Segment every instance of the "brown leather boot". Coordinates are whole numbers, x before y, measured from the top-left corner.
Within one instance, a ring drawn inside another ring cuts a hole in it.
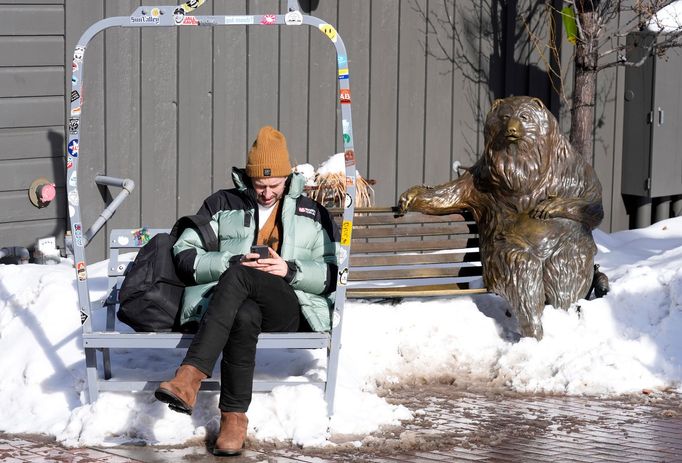
[[[166,382],[162,382],[155,392],[155,396],[158,400],[168,404],[170,409],[181,413],[191,415],[193,410],[199,388],[202,380],[208,377],[196,367],[189,365],[182,365],[176,372],[175,377],[171,380]]]
[[[213,453],[216,456],[232,456],[241,454],[241,453],[247,433],[248,419],[245,413],[237,412],[221,412],[221,418],[220,431],[216,441]]]

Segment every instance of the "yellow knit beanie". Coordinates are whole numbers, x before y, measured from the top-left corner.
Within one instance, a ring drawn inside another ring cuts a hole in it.
[[[248,154],[246,168],[246,173],[250,178],[271,177],[285,177],[291,174],[292,167],[289,160],[289,156],[285,136],[279,131],[270,126],[264,126],[260,130]]]

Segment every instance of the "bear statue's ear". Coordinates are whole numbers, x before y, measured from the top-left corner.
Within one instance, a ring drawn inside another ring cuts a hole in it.
[[[544,110],[545,108],[545,106],[541,99],[537,98],[538,97],[534,97],[533,96],[532,101],[542,109]]]
[[[493,111],[502,103],[503,99],[498,99],[494,100],[491,106],[490,112],[491,111]]]

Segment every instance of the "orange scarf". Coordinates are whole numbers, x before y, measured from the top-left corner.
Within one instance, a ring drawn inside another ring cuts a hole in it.
[[[275,252],[280,253],[281,245],[282,228],[281,219],[281,208],[282,200],[279,200],[277,204],[265,223],[258,233],[257,244],[270,246]]]

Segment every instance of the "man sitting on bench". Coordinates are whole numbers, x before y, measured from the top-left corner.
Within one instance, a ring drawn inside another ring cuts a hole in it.
[[[223,456],[240,454],[246,437],[248,421],[246,415],[251,399],[257,340],[260,332],[327,331],[331,329],[331,314],[337,275],[336,253],[338,234],[335,223],[325,208],[302,194],[306,179],[300,174],[292,173],[284,134],[266,125],[260,131],[248,154],[246,170],[233,168],[235,188],[216,192],[205,200],[197,214],[208,216],[220,242],[220,251],[207,253],[197,232],[190,228],[184,231],[173,248],[178,273],[195,281],[198,285],[186,287],[180,323],[199,321],[198,330],[174,378],[161,384],[155,393],[157,399],[166,403],[175,411],[191,415],[202,380],[210,376],[221,352],[220,430],[213,454]]]

